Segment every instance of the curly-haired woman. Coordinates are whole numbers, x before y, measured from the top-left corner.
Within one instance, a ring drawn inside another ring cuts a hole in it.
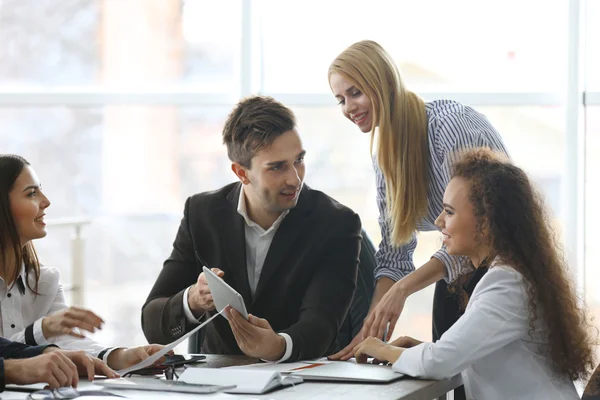
[[[356,349],[357,361],[364,362],[367,356],[393,363],[394,370],[413,376],[438,379],[447,378],[461,372],[468,397],[486,399],[524,398],[529,399],[579,399],[573,381],[587,377],[593,367],[593,344],[588,332],[588,319],[579,304],[575,289],[551,228],[551,222],[531,182],[522,170],[488,149],[476,149],[465,153],[455,165],[453,177],[445,191],[443,203],[444,208],[436,223],[441,229],[448,254],[468,256],[475,267],[489,266],[489,270],[477,284],[468,302],[464,315],[435,343],[424,343],[405,336],[388,345],[374,338],[367,339]]]

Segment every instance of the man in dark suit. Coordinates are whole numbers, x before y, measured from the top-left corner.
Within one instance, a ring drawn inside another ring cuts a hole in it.
[[[184,215],[169,258],[165,262],[163,268],[142,309],[142,328],[149,342],[169,343],[191,330],[205,318],[216,312],[199,259],[203,259],[220,276],[242,296],[250,316],[247,321],[233,310],[227,311],[228,320],[218,317],[206,326],[202,352],[216,354],[245,354],[271,361],[290,361],[320,357],[335,350],[337,333],[349,307],[355,289],[360,241],[360,219],[354,212],[322,193],[303,185],[305,151],[299,136],[293,112],[272,98],[256,96],[241,101],[230,114],[224,128],[223,137],[234,172],[240,181],[214,191],[191,196],[185,204]]]

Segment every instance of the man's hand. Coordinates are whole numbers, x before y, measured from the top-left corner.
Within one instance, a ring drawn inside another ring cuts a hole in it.
[[[71,386],[76,387],[79,381],[77,367],[62,351],[53,351],[39,356],[26,359],[14,359],[4,361],[5,382],[20,385],[39,383],[46,383],[52,388],[57,388],[67,386]]]
[[[110,368],[101,360],[82,351],[58,350],[54,350],[49,353],[51,354],[58,353],[62,354],[72,361],[72,362],[76,367],[79,376],[86,376],[90,382],[94,380],[94,375],[101,375],[110,378],[119,378],[118,374]]]
[[[104,320],[93,312],[84,308],[76,307],[70,307],[56,312],[55,312],[43,318],[42,323],[42,331],[45,338],[49,339],[63,334],[67,334],[79,338],[84,338],[85,336],[73,330],[75,327],[92,333],[102,328]]]
[[[163,345],[155,344],[150,344],[150,345],[128,348],[122,348],[113,350],[109,355],[107,361],[108,366],[115,370],[123,369],[135,365],[161,350],[165,347]],[[166,357],[162,357],[153,364],[156,365],[163,363]],[[172,351],[167,354],[172,355]]]
[[[204,272],[199,275],[197,282],[191,286],[188,292],[188,304],[192,312],[196,315],[198,315],[206,311],[210,311],[215,309],[214,301],[207,282]],[[224,272],[217,268],[212,268],[211,271],[221,278],[224,276]]]
[[[267,320],[250,315],[248,321],[243,318],[241,314],[234,309],[228,306],[225,311],[237,343],[240,348],[246,355],[263,359],[269,361],[275,361],[281,359],[285,353],[286,347],[285,339],[281,336],[274,332]]]
[[[376,363],[388,362],[391,363],[395,363],[405,349],[387,344],[376,338],[369,337],[354,349],[357,363],[366,363],[369,356],[374,358]]]

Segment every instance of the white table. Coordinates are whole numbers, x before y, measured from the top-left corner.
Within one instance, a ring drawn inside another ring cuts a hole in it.
[[[446,393],[454,389],[462,384],[462,378],[458,375],[451,379],[439,381],[421,380],[406,378],[387,384],[342,383],[328,382],[305,382],[295,387],[288,387],[262,395],[248,395],[219,393],[206,395],[140,391],[119,391],[111,390],[112,393],[120,394],[132,399],[164,399],[166,395],[172,400],[197,398],[200,396],[207,399],[235,399],[239,400],[264,399],[271,399],[275,400],[288,399],[308,400],[351,399],[377,400],[382,399],[407,400],[429,400],[446,397]],[[208,355],[205,364],[198,365],[198,367],[211,368],[217,368],[236,365],[245,365],[257,362],[257,360],[249,357],[237,356]],[[19,399],[27,398],[27,393],[6,391],[0,395],[2,400]],[[89,389],[98,390],[102,388],[86,381],[81,381],[78,389],[84,390]],[[105,399],[110,400],[111,396]]]

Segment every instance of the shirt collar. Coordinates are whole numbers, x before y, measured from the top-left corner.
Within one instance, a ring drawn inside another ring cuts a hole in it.
[[[18,288],[18,289],[22,296],[23,295],[25,294],[25,285],[23,281],[23,279],[21,275],[19,275],[16,280],[16,285]]]
[[[243,217],[247,226],[251,227],[255,227],[263,229],[260,225],[251,220],[247,212],[246,201],[246,197],[244,191],[244,185],[240,189],[240,194],[238,202],[237,212]],[[274,223],[265,231],[268,232],[278,227],[289,212],[291,210],[287,210],[282,213]]]
[[[25,293],[25,285],[24,281],[25,271],[25,266],[22,262],[20,272],[16,279],[16,284],[21,294],[24,295]]]
[[[25,271],[25,267],[23,263],[22,264],[19,273],[17,277],[13,286],[15,286],[16,285],[21,295],[25,295],[26,287],[24,281]],[[0,278],[4,283],[6,286],[6,282],[2,279]],[[8,286],[7,289],[8,291]]]

